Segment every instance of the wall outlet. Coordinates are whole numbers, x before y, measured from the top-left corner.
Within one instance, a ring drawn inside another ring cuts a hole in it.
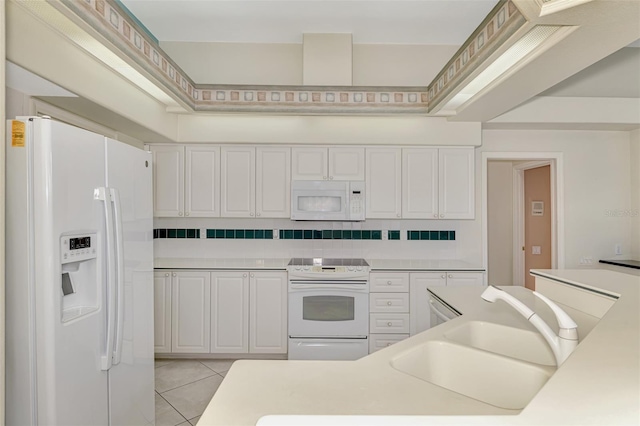
[[[622,255],[622,249],[620,244],[616,244],[615,247],[615,255]]]
[[[535,255],[540,255],[541,253],[541,246],[532,246],[532,254]]]
[[[586,266],[594,264],[593,263],[593,258],[591,257],[584,256],[579,259],[579,264],[582,265]]]
[[[279,231],[278,229],[274,229],[272,230],[273,234],[273,239],[279,239]]]

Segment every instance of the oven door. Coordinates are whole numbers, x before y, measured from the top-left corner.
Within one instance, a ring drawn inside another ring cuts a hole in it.
[[[291,281],[289,285],[289,337],[341,337],[366,338],[368,334],[368,313],[369,303],[366,282],[359,284],[349,281],[348,284],[330,281],[325,282]],[[357,289],[360,284],[363,289]]]

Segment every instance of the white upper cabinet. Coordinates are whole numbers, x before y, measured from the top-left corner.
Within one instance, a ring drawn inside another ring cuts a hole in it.
[[[474,158],[474,149],[470,147],[458,148],[403,148],[402,171],[402,218],[441,219],[473,219],[475,215],[474,197],[475,193]]]
[[[475,216],[475,203],[474,148],[448,148],[446,149],[439,149],[439,217],[442,219],[473,219]]]
[[[220,149],[215,146],[204,145],[196,146],[162,145],[152,145],[151,149],[154,166],[153,170],[154,180],[154,217],[220,217],[219,199],[220,177]]]
[[[364,148],[292,148],[292,180],[364,180],[365,174]]]
[[[184,147],[173,145],[157,145],[151,147],[153,163],[153,175],[154,183],[153,187],[154,197],[154,217],[176,217],[184,215]]]
[[[221,216],[226,217],[255,217],[255,198],[256,194],[255,189],[256,185],[255,178],[255,148],[251,147],[239,147],[225,146],[221,148]]]
[[[402,218],[439,218],[438,203],[438,148],[408,148],[402,150]]]
[[[216,217],[220,215],[219,199],[220,177],[220,147],[203,145],[201,146],[186,146],[186,153],[185,186],[185,216],[198,217]]]
[[[264,148],[260,147],[256,149],[256,216],[266,218],[289,218],[291,213],[290,201],[291,199],[291,151],[289,147],[275,148]]]
[[[366,218],[370,219],[375,218],[401,218],[401,198],[402,194],[401,185],[401,168],[402,164],[401,157],[401,149],[397,148],[366,148]]]
[[[365,148],[328,148],[329,158],[328,171],[330,180],[339,180],[360,181],[365,179]]]
[[[328,179],[328,148],[292,148],[292,180],[324,180]]]

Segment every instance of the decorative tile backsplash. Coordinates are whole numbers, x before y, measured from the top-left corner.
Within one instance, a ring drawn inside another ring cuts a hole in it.
[[[206,229],[206,234],[202,235],[200,229],[172,229],[154,229],[154,239],[179,238],[197,239],[201,238],[212,239],[274,239],[275,235],[273,229]],[[321,230],[283,229],[278,231],[276,239],[289,240],[383,240],[383,230]],[[435,241],[456,240],[456,232],[447,230],[443,231],[423,230],[408,230],[406,239],[410,241],[428,240]],[[387,230],[388,240],[400,240],[401,230]]]

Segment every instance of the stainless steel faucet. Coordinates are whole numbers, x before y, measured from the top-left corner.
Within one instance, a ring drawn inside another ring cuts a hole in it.
[[[569,356],[578,344],[578,340],[577,325],[568,314],[548,298],[541,294],[534,291],[533,294],[548,305],[555,315],[559,326],[559,334],[557,335],[542,318],[516,298],[503,290],[490,284],[481,296],[483,300],[494,303],[497,300],[502,300],[510,305],[530,322],[543,336],[551,348],[556,359],[557,366],[560,366]]]

